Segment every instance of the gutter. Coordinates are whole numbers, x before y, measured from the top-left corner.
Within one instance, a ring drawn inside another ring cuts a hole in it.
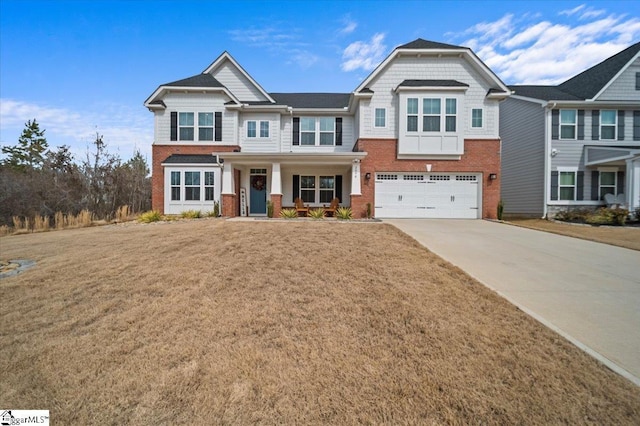
[[[542,106],[545,108],[545,114],[544,118],[545,122],[545,144],[544,157],[545,155],[544,164],[545,164],[544,171],[544,198],[542,219],[547,219],[548,211],[548,203],[550,199],[550,165],[551,141],[552,143],[551,134],[551,111],[556,107],[557,103],[553,102]]]

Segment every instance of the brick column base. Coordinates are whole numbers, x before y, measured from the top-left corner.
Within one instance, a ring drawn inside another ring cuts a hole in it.
[[[280,213],[282,208],[282,194],[271,194],[270,197],[271,197],[271,201],[273,204],[273,217],[275,218],[280,217]]]
[[[366,199],[363,198],[362,195],[355,195],[351,194],[350,197],[351,208],[355,219],[366,218],[367,214],[366,209]]]
[[[236,217],[236,194],[222,194],[222,216],[229,217]]]

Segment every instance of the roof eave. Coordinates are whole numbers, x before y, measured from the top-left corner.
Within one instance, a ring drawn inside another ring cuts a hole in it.
[[[176,92],[220,92],[225,94],[232,100],[237,103],[241,103],[229,90],[224,87],[202,87],[180,86],[170,86],[164,85],[158,87],[150,97],[146,100],[144,104],[147,108],[151,108],[152,103],[158,98],[167,93]]]

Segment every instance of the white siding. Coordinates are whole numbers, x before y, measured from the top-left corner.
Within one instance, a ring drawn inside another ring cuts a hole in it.
[[[294,146],[292,143],[293,116],[289,115],[282,115],[281,152],[351,152],[355,143],[354,124],[354,116],[342,116],[342,146]],[[305,114],[304,117],[320,117],[311,115]]]
[[[239,135],[240,145],[243,152],[280,152],[280,114],[276,113],[244,113],[240,115],[239,124]],[[256,133],[259,137],[260,129],[260,121],[269,121],[269,138],[262,138],[258,137],[252,138],[247,138],[247,129],[246,125],[247,121],[256,121]]]
[[[640,102],[640,90],[636,90],[636,73],[640,72],[640,58],[638,58],[615,80],[611,84],[602,94],[597,100],[637,101]]]
[[[175,143],[184,144],[233,145],[237,144],[236,135],[236,121],[237,113],[234,111],[229,111],[225,109],[224,103],[231,99],[221,94],[185,93],[169,93],[164,96],[163,100],[167,106],[166,110],[155,112],[155,144],[166,144]],[[222,112],[222,141],[217,142],[211,141],[198,141],[197,120],[197,112]],[[194,112],[196,124],[194,141],[170,141],[171,121],[171,111],[184,112]]]
[[[212,75],[229,90],[235,96],[241,101],[265,101],[267,99],[253,83],[236,67],[230,61],[225,61],[221,66],[214,71]]]
[[[421,80],[455,80],[470,85],[464,96],[462,108],[458,112],[458,121],[463,138],[498,138],[498,102],[486,99],[486,95],[492,84],[484,79],[464,58],[425,56],[419,57],[398,57],[389,64],[387,68],[374,79],[368,87],[375,92],[370,103],[364,102],[360,103],[361,120],[360,137],[391,138],[397,138],[399,117],[398,104],[398,95],[393,91],[402,81],[410,79]],[[383,129],[373,128],[373,112],[376,107],[387,108],[387,127]],[[472,108],[484,108],[484,129],[471,129],[470,118]]]

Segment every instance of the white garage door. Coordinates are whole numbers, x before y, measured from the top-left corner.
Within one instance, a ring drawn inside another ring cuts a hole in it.
[[[475,219],[481,217],[479,208],[481,195],[480,188],[481,174],[461,174],[452,173],[442,174],[378,173],[375,179],[375,216],[379,218],[458,218]]]

